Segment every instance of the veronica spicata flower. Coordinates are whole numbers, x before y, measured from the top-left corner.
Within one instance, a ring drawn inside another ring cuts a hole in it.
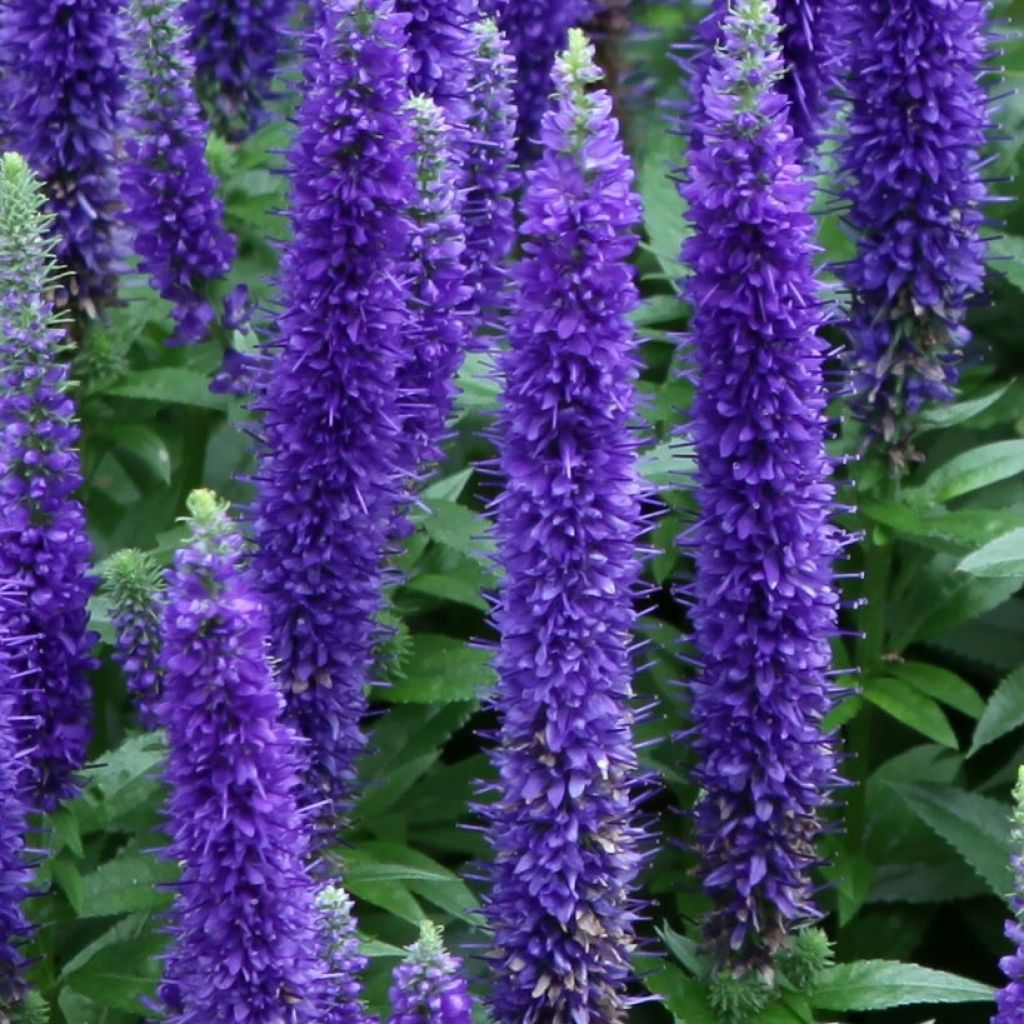
[[[362,984],[360,978],[368,963],[368,958],[361,954],[351,898],[340,885],[330,884],[321,889],[317,897],[317,908],[321,916],[321,928],[324,940],[324,957],[326,972],[323,980],[325,990],[324,1001],[325,1011],[324,1024],[377,1024],[377,1017],[368,1013],[362,998]]]
[[[268,622],[255,588],[241,566],[244,544],[213,493],[199,490],[189,498],[192,538],[177,554],[170,575],[163,630],[164,691],[157,712],[168,733],[169,856],[183,866],[172,914],[173,945],[168,955],[161,993],[169,1024],[312,1024],[321,1020],[318,993],[320,937],[314,887],[303,862],[308,846],[305,823],[297,807],[299,757],[296,734],[282,721],[283,699],[268,666],[265,645]]]
[[[505,384],[497,436],[504,490],[496,501],[498,556],[505,570],[496,609],[498,746],[492,753],[499,777],[497,802],[486,809],[493,859],[484,911],[494,933],[491,1008],[499,1024],[536,1020],[601,1024],[623,1021],[630,1001],[625,991],[633,942],[634,882],[643,859],[636,809],[638,771],[633,739],[631,640],[638,570],[639,482],[632,419],[636,377],[635,334],[626,316],[638,301],[630,258],[636,246],[640,208],[606,91],[588,89],[599,78],[586,37],[573,31],[568,49],[555,66],[556,100],[541,124],[541,155],[526,179],[521,232],[525,257],[514,272],[517,298],[508,351],[499,361]]]
[[[208,167],[205,152],[206,128],[193,92],[193,66],[186,47],[179,0],[128,0],[127,38],[130,70],[127,101],[127,158],[122,174],[122,190],[125,200],[125,220],[132,231],[142,271],[149,274],[152,286],[171,304],[176,327],[170,343],[185,344],[204,341],[216,311],[204,293],[204,284],[228,272],[235,253],[234,238],[223,228],[223,206],[215,193],[216,181]]]
[[[1015,807],[1011,837],[1013,852],[1011,862],[1014,874],[1015,891],[1011,897],[1012,916],[1005,926],[1006,937],[1014,945],[1014,952],[1000,959],[1000,965],[1007,979],[1007,983],[996,995],[997,1013],[992,1019],[992,1024],[1017,1024],[1024,1016],[1024,768],[1020,768],[1014,793]]]
[[[69,273],[50,283],[58,302],[94,318],[102,305],[113,298],[116,286],[114,234],[118,201],[116,136],[123,86],[117,29],[120,0],[18,0],[0,5],[0,95],[4,109],[0,119],[7,144],[21,153],[43,182],[57,240],[55,258]]]
[[[461,974],[462,961],[445,951],[440,929],[428,921],[422,923],[420,939],[409,947],[405,959],[394,969],[390,993],[391,1013],[388,1024],[472,1024],[472,1005],[467,985]]]
[[[48,298],[53,268],[52,242],[46,237],[51,218],[43,211],[44,198],[37,180],[21,156],[7,152],[0,160],[0,580],[22,580],[31,599],[21,603],[7,627],[11,633],[31,638],[12,652],[12,671],[19,677],[18,729],[21,742],[31,750],[31,799],[46,811],[77,791],[76,772],[84,763],[89,735],[91,650],[97,637],[88,629],[87,602],[95,585],[88,574],[91,552],[84,511],[75,494],[82,482],[78,454],[79,427],[69,390],[68,367],[61,357],[66,335],[54,318]]]
[[[840,154],[848,221],[857,243],[856,258],[838,269],[851,294],[849,329],[855,393],[854,410],[884,442],[897,469],[903,465],[913,415],[925,402],[950,400],[958,378],[959,358],[970,337],[964,321],[967,304],[983,289],[985,245],[980,236],[986,192],[981,176],[980,154],[990,122],[982,73],[987,53],[986,0],[870,0],[849,2],[842,4],[842,57],[850,103],[849,119]]]
[[[410,237],[410,210],[416,190],[404,25],[391,0],[329,0],[314,30],[304,98],[290,158],[293,187],[290,215],[293,237],[283,255],[281,331],[263,398],[265,429],[255,518],[257,575],[269,608],[272,646],[291,714],[310,741],[310,799],[344,802],[351,796],[355,757],[365,742],[360,728],[381,600],[382,564],[411,472],[403,441],[398,375],[405,358],[408,297],[402,281]]]
[[[265,104],[270,95],[273,75],[287,31],[287,19],[293,8],[293,0],[185,0],[182,14],[189,31],[189,47],[195,59],[197,92],[207,109],[215,128],[223,135],[234,139],[247,134],[263,120]]]
[[[809,209],[812,187],[797,162],[798,143],[787,120],[787,101],[776,85],[783,70],[770,0],[740,0],[723,24],[723,39],[705,78],[698,123],[703,144],[693,153],[684,192],[694,230],[682,253],[693,272],[684,289],[694,309],[691,331],[698,380],[690,433],[696,450],[699,516],[691,539],[695,564],[692,622],[702,665],[692,685],[692,730],[687,734],[699,760],[694,774],[701,793],[695,813],[700,877],[713,905],[704,927],[720,965],[746,965],[775,948],[794,925],[815,916],[810,876],[822,807],[836,778],[834,750],[820,723],[830,707],[830,638],[835,631],[837,600],[832,565],[842,538],[829,521],[833,500],[830,462],[825,452],[827,395],[821,370],[826,346],[817,334],[824,316],[812,264],[814,225]]]

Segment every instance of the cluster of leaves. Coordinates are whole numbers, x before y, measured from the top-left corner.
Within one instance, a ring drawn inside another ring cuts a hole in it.
[[[758,996],[763,1024],[793,1024],[912,1004],[964,1003],[949,1020],[987,1021],[1010,885],[1009,792],[1024,753],[1024,384],[1019,324],[1024,314],[1024,97],[1002,100],[993,174],[1006,179],[1005,234],[992,245],[991,305],[973,314],[977,358],[966,373],[959,402],[923,415],[917,442],[926,460],[898,483],[869,455],[849,468],[844,526],[864,536],[849,562],[848,598],[867,600],[849,613],[835,659],[858,673],[832,719],[845,738],[847,788],[836,810],[823,898],[835,957],[783,967]],[[484,513],[489,486],[473,467],[491,454],[483,430],[494,412],[498,393],[481,356],[471,355],[462,372],[455,430],[445,464],[425,492],[387,613],[396,629],[381,657],[383,677],[353,827],[337,857],[367,940],[370,1003],[384,1006],[390,968],[426,916],[444,923],[452,947],[481,941],[471,864],[487,852],[467,810],[489,768],[481,748],[493,723],[480,701],[489,686],[487,596],[496,583]],[[175,869],[151,853],[161,844],[163,738],[140,733],[119,675],[106,656],[95,680],[95,739],[84,794],[45,820],[39,898],[30,909],[38,929],[31,950],[33,983],[60,1019],[77,1024],[127,1024],[144,1016],[139,1000],[154,991],[164,939],[159,924]],[[207,387],[221,360],[217,345],[168,350],[169,308],[138,278],[128,277],[107,323],[89,327],[76,360],[86,501],[98,557],[135,545],[170,560],[186,495],[200,484],[245,504],[251,449],[242,402]],[[683,224],[679,199],[666,171],[679,161],[679,139],[666,130],[657,101],[625,79],[621,99],[646,208],[647,241],[638,263],[647,300],[635,319],[645,339],[642,388],[652,439],[643,467],[665,502],[646,572],[657,594],[641,628],[648,645],[636,687],[660,709],[640,730],[645,762],[662,783],[652,805],[667,840],[686,836],[684,810],[693,804],[685,747],[670,738],[685,719],[680,648],[687,623],[670,590],[689,570],[674,541],[690,510],[686,458],[668,440],[690,401],[691,385],[679,375],[677,338],[689,316],[675,289]],[[644,983],[660,1000],[636,1007],[635,1020],[714,1024],[732,996],[709,983],[693,927],[703,908],[686,845],[665,841],[643,878],[656,933],[637,959]],[[240,253],[225,290],[244,282],[258,302],[268,300],[288,185],[276,170],[289,128],[277,120],[237,147],[212,139],[209,151]],[[647,69],[659,95],[674,96],[680,86],[663,41],[685,36],[699,5],[636,1],[632,15],[651,30],[628,45],[625,65]],[[842,260],[850,251],[836,216],[822,216],[823,260]],[[1024,42],[1010,36],[1004,62],[1011,86],[1024,72]],[[856,452],[862,439],[844,422],[834,442],[837,454]],[[113,636],[101,596],[92,605],[107,656]],[[1024,1],[998,3],[998,14],[1024,24]],[[233,346],[245,351],[256,339],[238,335]]]

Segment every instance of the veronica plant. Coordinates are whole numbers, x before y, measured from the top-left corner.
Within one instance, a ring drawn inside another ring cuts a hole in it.
[[[777,25],[769,0],[739,0],[722,25],[722,39],[705,76],[697,124],[702,141],[692,158],[683,191],[693,232],[682,253],[693,272],[683,287],[694,311],[691,327],[697,382],[690,432],[697,459],[698,522],[687,538],[695,560],[691,623],[701,665],[691,688],[692,729],[686,734],[698,760],[694,775],[701,794],[695,812],[700,881],[712,904],[704,930],[719,965],[741,970],[764,961],[797,925],[816,916],[811,877],[822,809],[836,780],[835,753],[821,722],[830,707],[830,640],[836,629],[837,595],[831,569],[842,539],[829,520],[833,502],[830,462],[825,452],[827,396],[823,380],[822,303],[812,264],[814,223],[809,211],[812,187],[801,172],[784,94],[776,86],[783,71]]]
[[[388,1024],[472,1024],[472,1005],[466,982],[460,975],[462,965],[461,960],[450,955],[445,949],[440,929],[431,922],[423,921],[420,938],[408,948],[405,959],[395,968],[390,992],[391,1012]]]
[[[66,339],[47,298],[53,275],[52,242],[47,235],[52,218],[43,211],[45,200],[39,182],[21,156],[7,152],[0,162],[0,433],[0,580],[21,579],[32,599],[21,603],[8,627],[12,633],[30,638],[13,652],[12,669],[20,681],[17,720],[20,742],[31,751],[31,790],[34,805],[48,811],[77,791],[75,773],[84,763],[89,735],[91,650],[97,637],[88,630],[87,602],[94,587],[88,572],[91,552],[84,511],[74,494],[82,483],[77,450],[79,431],[66,365],[61,358]]]
[[[236,138],[246,135],[261,122],[271,92],[273,75],[280,56],[282,40],[286,38],[287,20],[293,8],[293,0],[184,0],[183,17],[189,31],[188,44],[195,61],[196,89],[216,129],[225,137]]]
[[[367,968],[368,960],[361,952],[351,897],[340,885],[330,884],[323,887],[317,895],[317,908],[321,915],[321,926],[324,939],[324,958],[326,969],[324,980],[324,1024],[376,1024],[378,1018],[368,1013],[362,998],[361,974]]]
[[[1011,833],[1011,840],[1014,851],[1011,860],[1014,873],[1015,890],[1011,898],[1012,915],[1005,928],[1006,938],[1014,945],[1014,952],[1000,959],[1000,965],[1007,979],[1007,983],[996,995],[997,1013],[992,1019],[992,1024],[1015,1024],[1024,1017],[1024,766],[1019,771],[1014,796],[1016,802]]]
[[[927,401],[949,401],[958,378],[958,363],[970,334],[963,321],[968,303],[983,287],[985,245],[980,236],[986,194],[980,171],[980,153],[988,127],[987,101],[982,75],[986,54],[986,0],[942,4],[912,0],[851,2],[842,4],[842,57],[850,103],[849,121],[840,152],[848,221],[857,243],[856,258],[838,269],[850,292],[849,328],[855,397],[852,407],[886,448],[896,470],[901,469],[912,452],[909,445],[913,414]]]
[[[127,688],[135,700],[141,722],[145,728],[154,728],[158,723],[154,707],[161,693],[163,673],[159,658],[161,646],[161,624],[165,586],[161,571],[152,555],[133,549],[125,549],[114,554],[101,565],[105,586],[112,603],[112,620],[115,631],[115,659],[122,670]]]
[[[21,0],[0,5],[0,95],[3,101],[3,134],[8,144],[21,153],[43,182],[57,240],[55,257],[68,273],[50,282],[60,307],[67,306],[92,318],[115,295],[116,279],[113,264],[116,254],[115,231],[118,196],[115,143],[123,88],[117,22],[118,0]]]
[[[171,792],[168,805],[171,858],[183,866],[171,917],[173,940],[160,993],[170,1024],[303,1024],[321,1020],[317,982],[322,970],[314,886],[303,863],[308,846],[306,824],[297,807],[299,787],[297,737],[282,720],[283,698],[268,668],[265,645],[268,624],[260,599],[241,565],[244,546],[218,499],[209,491],[196,491],[188,501],[192,539],[177,554],[170,576],[163,630],[164,691],[156,712],[166,728],[169,748],[166,776]]]
[[[293,188],[290,216],[293,236],[283,255],[281,337],[264,390],[265,432],[255,513],[256,569],[270,612],[272,646],[291,714],[310,741],[310,800],[345,803],[352,791],[355,758],[365,741],[360,728],[381,600],[382,562],[412,470],[402,443],[398,374],[405,357],[404,331],[408,323],[407,292],[402,282],[410,235],[410,211],[415,191],[404,18],[389,0],[329,0],[314,28],[307,88],[290,157]]]
[[[500,677],[494,699],[501,726],[492,756],[499,776],[499,797],[487,810],[493,859],[484,912],[494,932],[491,1007],[498,1024],[537,1020],[606,1024],[623,1020],[630,1001],[625,991],[633,942],[634,882],[642,861],[642,834],[634,816],[639,773],[632,735],[630,639],[637,582],[640,485],[632,423],[636,368],[634,332],[626,316],[638,301],[630,260],[641,210],[606,91],[587,91],[600,77],[583,33],[573,32],[568,49],[555,64],[555,102],[541,124],[541,157],[526,178],[521,231],[524,258],[515,270],[516,304],[508,351],[499,362],[505,384],[497,436],[504,489],[496,501],[498,556],[505,570],[494,618],[501,638],[494,663]]]
[[[152,286],[172,305],[176,328],[170,340],[174,345],[204,341],[216,312],[204,292],[205,283],[228,272],[235,253],[234,239],[223,227],[223,205],[216,195],[216,182],[206,162],[205,145],[206,128],[192,89],[193,65],[185,44],[184,27],[180,18],[180,0],[129,0],[127,30],[130,75],[127,100],[127,159],[122,174],[125,220],[132,232],[142,271],[149,273]]]

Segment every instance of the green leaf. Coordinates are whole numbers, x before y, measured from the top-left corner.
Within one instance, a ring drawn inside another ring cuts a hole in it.
[[[683,1024],[721,1024],[709,1003],[705,986],[698,980],[688,976],[675,967],[662,965],[660,961],[652,961],[659,966],[644,977],[644,981],[649,991],[662,997],[665,1005],[675,1018]]]
[[[1006,440],[987,444],[959,454],[933,471],[921,487],[905,492],[906,497],[916,504],[927,505],[933,502],[943,503],[999,481],[1006,479],[1024,471],[1024,440]]]
[[[971,756],[983,747],[1012,731],[1024,723],[1024,665],[1021,665],[1003,678],[989,700],[977,724],[967,757]]]
[[[155,367],[136,371],[126,380],[107,390],[106,394],[128,398],[154,401],[166,404],[178,404],[214,410],[227,410],[230,404],[227,396],[215,394],[209,390],[209,380],[205,375],[183,367]]]
[[[656,929],[657,934],[661,937],[670,951],[691,974],[698,975],[702,973],[702,966],[700,956],[700,948],[698,943],[676,932],[667,923]]]
[[[670,440],[642,453],[640,459],[640,472],[651,483],[661,486],[681,487],[685,485],[688,477],[693,471],[695,464],[693,458],[685,453],[683,445],[677,440]]]
[[[428,499],[430,511],[423,516],[423,525],[431,540],[478,560],[483,559],[486,565],[490,565],[487,553],[495,548],[493,540],[489,535],[489,523],[487,519],[463,505],[453,501],[436,499]]]
[[[428,500],[455,501],[460,497],[473,474],[473,469],[471,467],[459,471],[454,474],[437,480],[425,488],[422,493],[423,497]]]
[[[898,502],[878,502],[866,501],[860,507],[860,511],[873,520],[889,527],[904,536],[925,543],[937,550],[950,550],[958,553],[982,545],[1009,531],[1024,527],[1024,512],[1013,509],[988,509],[970,508],[950,510],[940,507],[921,509]]]
[[[163,785],[159,772],[166,756],[166,747],[162,732],[130,736],[115,750],[104,755],[101,763],[89,770],[87,785],[80,798],[70,805],[84,834],[92,833],[143,807],[151,804]]]
[[[810,997],[812,1005],[819,1010],[838,1012],[868,1011],[913,1004],[961,1003],[987,1001],[992,998],[993,990],[990,986],[941,971],[916,965],[883,960],[864,960],[852,963],[835,965],[824,970]]]
[[[464,575],[425,573],[414,578],[406,584],[408,590],[460,604],[485,612],[490,611],[490,605],[482,595],[479,583],[471,578],[467,579]]]
[[[882,676],[867,678],[863,684],[863,697],[906,725],[938,743],[953,749],[957,748],[957,739],[941,707],[932,699],[904,682]]]
[[[927,696],[974,718],[982,714],[985,705],[983,700],[972,686],[953,672],[938,666],[922,662],[908,661],[887,666],[885,670],[886,674],[907,683]]]
[[[985,578],[1024,577],[1024,528],[1018,528],[989,542],[963,559],[957,567],[958,571]]]
[[[922,434],[930,430],[946,428],[964,423],[983,412],[998,401],[1011,388],[1012,380],[975,398],[951,404],[936,404],[922,411],[915,420],[915,433]]]
[[[465,641],[437,634],[420,633],[412,635],[410,652],[403,660],[403,674],[380,693],[384,698],[394,703],[440,703],[475,700],[483,687],[490,685],[493,680],[493,673],[490,667],[491,653],[487,650],[472,647]]]
[[[81,918],[100,917],[163,908],[171,901],[171,894],[167,887],[178,879],[178,867],[174,864],[154,857],[127,852],[82,877],[82,889],[80,905],[75,908]]]
[[[993,893],[1004,899],[1013,887],[1010,865],[1011,845],[1010,840],[1009,807],[997,801],[964,790],[956,786],[921,783],[893,784],[896,790],[912,811],[957,852],[987,884]]]
[[[120,422],[95,433],[110,442],[118,450],[123,462],[130,461],[136,462],[145,470],[159,481],[165,484],[171,483],[171,458],[167,444],[162,436],[156,431],[146,425]]]
[[[640,168],[637,185],[643,198],[645,231],[650,242],[648,248],[657,260],[664,275],[672,281],[678,280],[685,272],[680,260],[682,244],[691,230],[688,221],[684,218],[685,205],[674,182],[668,176],[668,169],[676,151],[676,138],[663,129],[661,134],[649,143],[646,158]]]

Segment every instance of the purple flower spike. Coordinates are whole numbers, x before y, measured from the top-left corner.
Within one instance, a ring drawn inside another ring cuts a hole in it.
[[[325,5],[314,32],[298,131],[291,153],[293,238],[284,253],[281,286],[285,307],[281,320],[281,341],[266,379],[264,441],[255,518],[257,575],[269,606],[272,648],[292,716],[310,741],[310,802],[334,801],[342,811],[352,794],[355,758],[365,742],[360,728],[381,600],[382,564],[411,472],[402,442],[397,374],[406,357],[407,295],[403,285],[415,188],[404,15],[397,13],[392,0],[333,0]]]
[[[1024,766],[1019,771],[1014,796],[1016,802],[1011,839],[1014,852],[1011,859],[1015,883],[1015,891],[1011,898],[1012,918],[1006,923],[1005,934],[1014,947],[1014,952],[1000,959],[1000,966],[1009,982],[996,995],[997,1013],[992,1018],[991,1024],[1019,1024],[1024,1018]]]
[[[21,579],[30,598],[20,607],[7,627],[13,635],[31,637],[12,654],[12,670],[19,679],[18,740],[30,753],[32,803],[47,812],[78,790],[75,773],[84,763],[89,735],[91,650],[97,638],[88,628],[87,602],[94,588],[88,575],[91,552],[83,507],[73,496],[82,483],[77,450],[79,430],[69,388],[67,365],[60,358],[66,335],[56,324],[44,294],[50,290],[52,245],[44,236],[49,223],[38,181],[19,154],[7,153],[0,160],[0,530],[0,580]]]
[[[698,124],[703,144],[693,154],[684,193],[694,231],[682,254],[694,273],[683,285],[694,310],[691,332],[698,378],[690,432],[696,449],[699,515],[692,541],[696,570],[693,588],[693,640],[704,663],[692,685],[692,730],[688,735],[698,758],[696,825],[701,881],[713,904],[704,931],[720,966],[743,968],[763,960],[795,925],[815,917],[810,876],[822,809],[836,780],[835,753],[820,724],[831,705],[829,640],[836,628],[837,599],[832,568],[843,537],[829,522],[834,492],[825,448],[827,395],[823,380],[822,306],[812,264],[814,222],[809,212],[812,188],[797,162],[798,143],[787,120],[787,101],[776,86],[782,67],[771,0],[739,0],[723,25],[723,40],[707,73]]]
[[[822,139],[822,132],[831,106],[830,94],[836,85],[834,34],[840,0],[776,0],[775,11],[780,23],[780,40],[784,69],[779,79],[779,86],[789,101],[789,120],[800,145],[799,156],[808,161]],[[714,49],[721,41],[723,21],[729,6],[724,0],[713,0],[712,8],[699,24],[696,33],[700,48],[691,73],[694,90],[693,128],[700,117],[700,93],[713,58]],[[696,146],[700,144],[699,131],[690,136]]]
[[[172,914],[173,945],[168,955],[161,993],[169,1024],[309,1024],[322,1020],[318,997],[320,937],[314,887],[303,863],[308,847],[305,823],[295,804],[299,782],[296,734],[281,721],[284,701],[268,667],[265,650],[267,623],[261,602],[240,566],[244,545],[215,495],[199,490],[189,498],[193,534],[190,544],[177,553],[169,584],[163,636],[164,696],[156,710],[168,733],[169,857],[183,866]]]
[[[122,670],[127,688],[135,700],[141,724],[149,730],[158,727],[155,706],[162,688],[162,669],[159,658],[161,643],[160,626],[163,610],[164,584],[159,566],[151,555],[134,549],[125,549],[114,554],[102,565],[102,575],[113,606],[112,619],[116,632],[115,659]]]
[[[402,444],[410,468],[417,470],[443,458],[441,446],[456,390],[455,377],[466,351],[468,320],[465,307],[470,296],[464,263],[465,233],[459,209],[458,168],[452,157],[452,134],[437,103],[423,96],[413,96],[407,108],[414,128],[416,195],[409,212],[413,223],[407,269],[411,321],[406,333],[406,359],[398,374],[403,413]]]
[[[462,966],[461,960],[448,954],[444,947],[440,929],[430,922],[423,922],[420,939],[408,949],[406,959],[396,967],[390,992],[391,1012],[388,1024],[472,1024],[472,1004],[467,985],[460,973]]]
[[[322,917],[326,966],[325,989],[325,1015],[323,1024],[377,1024],[378,1018],[368,1012],[362,998],[362,984],[360,978],[369,961],[361,952],[351,898],[339,885],[328,885],[318,893],[317,905]]]
[[[21,681],[15,679],[17,653],[25,639],[7,633],[9,623],[16,623],[27,597],[20,584],[0,583],[0,729],[0,1012],[9,1018],[16,1015],[15,1007],[25,994],[26,982],[21,972],[26,962],[21,946],[32,930],[24,911],[25,902],[30,894],[33,873],[27,864],[25,844],[28,810],[24,800],[26,762],[21,751],[15,723]]]
[[[475,23],[470,33],[473,49],[468,86],[468,115],[463,158],[463,183],[465,190],[462,211],[466,232],[466,280],[477,308],[485,316],[498,305],[506,277],[504,266],[514,246],[516,234],[514,192],[518,184],[515,162],[516,116],[514,100],[515,64],[505,40],[492,18]]]
[[[520,158],[524,165],[532,161],[538,153],[537,135],[553,89],[552,70],[556,54],[565,46],[569,28],[587,21],[594,10],[594,0],[506,0],[493,6],[487,13],[496,14],[499,25],[517,62],[515,89],[518,118],[517,132]]]
[[[114,234],[118,197],[115,140],[122,89],[116,19],[121,0],[19,0],[0,5],[0,97],[3,107],[2,134],[10,147],[23,154],[34,172],[42,179],[54,222],[57,262],[71,273],[52,282],[58,307],[68,306],[92,318],[114,296],[116,287]]]
[[[587,89],[600,78],[584,35],[575,29],[555,67],[556,100],[541,124],[542,156],[526,178],[521,232],[525,257],[514,273],[517,297],[508,353],[499,362],[506,381],[497,435],[504,489],[496,503],[498,555],[505,572],[494,617],[501,639],[496,657],[499,742],[492,755],[499,777],[499,801],[485,809],[493,858],[484,912],[494,933],[491,1009],[498,1024],[544,1021],[609,1024],[623,1021],[631,1001],[625,992],[633,937],[635,877],[644,860],[642,831],[634,818],[639,776],[633,738],[631,639],[639,566],[640,484],[633,428],[637,341],[627,316],[638,300],[630,261],[641,213],[607,92]]]
[[[185,47],[184,29],[180,19],[180,0],[129,0],[127,34],[130,71],[127,104],[127,161],[121,177],[125,220],[134,233],[134,244],[142,271],[149,274],[152,286],[173,305],[172,315],[178,326],[168,343],[180,345],[202,342],[216,313],[203,292],[204,283],[227,274],[235,254],[234,238],[223,229],[223,205],[215,194],[216,182],[207,165],[205,153],[206,130],[192,87],[193,65]]]
[[[185,0],[182,13],[189,30],[188,46],[195,59],[196,89],[217,131],[225,137],[236,139],[246,135],[259,125],[265,115],[264,107],[271,94],[272,80],[281,50],[282,39],[287,38],[287,22],[294,5],[292,0]]]
[[[897,471],[905,464],[912,415],[926,402],[951,400],[958,377],[958,361],[970,335],[964,323],[966,306],[983,288],[985,245],[979,235],[986,190],[981,178],[980,153],[990,124],[982,73],[987,55],[986,0],[861,0],[843,3],[841,32],[850,106],[849,124],[840,154],[848,208],[846,216],[857,242],[857,258],[838,270],[851,293],[850,332],[855,395],[854,410],[883,441]]]

